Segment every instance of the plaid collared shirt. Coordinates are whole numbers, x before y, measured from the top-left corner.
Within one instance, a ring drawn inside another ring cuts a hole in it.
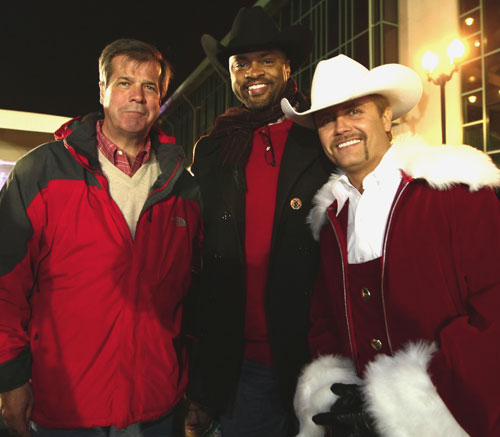
[[[109,161],[119,169],[130,177],[132,177],[147,160],[149,158],[151,146],[151,142],[149,136],[148,136],[144,146],[137,154],[131,166],[125,152],[120,149],[107,138],[105,136],[102,131],[102,126],[103,120],[98,120],[96,127],[97,147]]]

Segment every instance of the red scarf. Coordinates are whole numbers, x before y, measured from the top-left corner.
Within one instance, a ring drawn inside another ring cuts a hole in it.
[[[252,146],[253,131],[260,127],[275,122],[284,116],[281,107],[280,102],[261,111],[251,110],[244,106],[231,107],[223,114],[216,119],[214,130],[207,137],[211,138],[226,137],[226,141],[221,150],[221,158],[224,165],[240,165],[244,167],[248,160]],[[299,110],[305,110],[306,102],[304,96],[298,91],[296,82],[293,78],[289,78],[287,82],[283,97],[287,98],[293,106],[299,104]]]

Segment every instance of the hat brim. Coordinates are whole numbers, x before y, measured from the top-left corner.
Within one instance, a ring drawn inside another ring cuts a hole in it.
[[[333,96],[331,100],[320,105],[313,106],[308,110],[301,113],[297,112],[290,104],[287,99],[282,99],[281,104],[282,109],[286,116],[298,124],[308,128],[315,129],[313,117],[314,113],[323,109],[336,106],[363,97],[371,95],[381,95],[388,99],[393,115],[391,120],[396,120],[410,111],[420,100],[423,88],[421,79],[414,71],[409,68],[399,64],[385,64],[369,71],[363,79],[359,86],[355,86],[349,96],[340,98]],[[323,84],[324,88],[324,93],[328,93],[328,84]],[[335,77],[330,78],[334,81]]]
[[[306,26],[296,25],[278,34],[273,40],[251,44],[236,44],[225,46],[221,44],[210,35],[204,34],[201,38],[201,45],[207,57],[214,66],[220,71],[227,75],[229,74],[229,59],[232,55],[266,49],[275,48],[283,50],[290,61],[292,71],[294,71],[303,64],[311,52],[313,41],[312,33]]]

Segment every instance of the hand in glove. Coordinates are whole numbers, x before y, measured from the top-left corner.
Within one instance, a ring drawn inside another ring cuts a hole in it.
[[[363,402],[359,386],[355,384],[350,384],[334,383],[331,387],[331,391],[339,397],[331,407],[330,412],[317,414],[312,419],[316,424],[325,426],[330,429],[333,437],[377,437],[377,433],[374,428],[372,418],[363,408]]]

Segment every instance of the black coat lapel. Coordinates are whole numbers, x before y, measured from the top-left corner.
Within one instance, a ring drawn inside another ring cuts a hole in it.
[[[276,206],[273,229],[276,229],[280,222],[283,212],[289,205],[290,200],[289,196],[296,182],[307,169],[317,160],[322,158],[323,151],[316,132],[294,124],[289,132],[280,166],[280,172],[278,182],[276,200]],[[277,232],[273,230],[273,240]]]

